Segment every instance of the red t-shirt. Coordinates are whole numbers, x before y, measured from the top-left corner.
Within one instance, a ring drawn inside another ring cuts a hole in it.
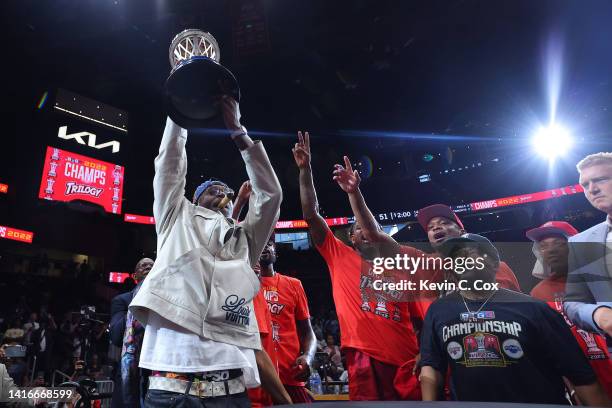
[[[270,313],[263,293],[263,289],[261,287],[260,290],[253,300],[254,309],[260,333],[260,336],[263,348],[267,353],[278,371],[278,362],[276,356],[275,344],[272,338],[272,322]],[[248,389],[248,395],[254,408],[270,406],[274,404],[271,397],[261,386],[256,388]]]
[[[530,294],[533,297],[545,301],[552,308],[561,313],[570,327],[573,334],[596,374],[601,384],[606,391],[609,397],[612,398],[612,363],[610,360],[605,338],[598,334],[585,331],[577,328],[568,318],[565,314],[563,307],[563,301],[565,294],[566,278],[564,277],[545,279],[537,284],[532,290]]]
[[[340,327],[342,348],[354,348],[367,354],[379,361],[398,366],[415,357],[418,352],[417,340],[409,316],[407,302],[370,301],[362,296],[362,289],[370,286],[377,277],[372,271],[372,264],[362,259],[357,252],[337,239],[329,230],[323,243],[317,248],[327,263],[330,273],[334,300]]]
[[[301,349],[297,329],[296,322],[310,318],[306,296],[300,280],[277,273],[272,277],[260,277],[261,285],[271,314],[272,324],[272,337],[276,346],[280,378],[283,384],[299,386],[304,386],[305,383],[293,379],[296,372],[292,367],[301,353]]]
[[[520,286],[516,277],[514,273],[510,267],[506,263],[502,261],[500,264],[496,273],[496,282],[500,283],[499,287],[519,292],[521,292]]]
[[[278,373],[278,362],[276,345],[273,340],[272,331],[272,319],[270,311],[267,304],[262,286],[260,290],[253,300],[255,313],[257,320],[263,347],[276,367]]]

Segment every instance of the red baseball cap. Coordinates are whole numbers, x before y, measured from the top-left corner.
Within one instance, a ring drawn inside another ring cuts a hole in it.
[[[427,231],[427,225],[432,218],[437,217],[443,217],[448,219],[458,224],[461,229],[464,229],[464,226],[459,218],[452,210],[449,206],[441,204],[436,204],[420,209],[417,214],[417,219],[420,224],[425,231]]]
[[[528,230],[526,233],[527,238],[533,241],[537,242],[541,240],[547,236],[554,235],[561,235],[568,238],[579,233],[571,224],[563,221],[549,221],[536,228]]]

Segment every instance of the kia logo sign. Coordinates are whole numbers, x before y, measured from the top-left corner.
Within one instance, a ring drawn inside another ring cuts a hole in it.
[[[117,141],[112,141],[100,144],[96,144],[96,135],[92,133],[88,132],[80,132],[69,134],[67,132],[67,126],[61,126],[58,131],[58,137],[62,139],[67,140],[75,139],[79,144],[86,145],[93,148],[98,149],[103,149],[108,147],[112,148],[112,153],[117,153],[120,149],[120,143]],[[87,142],[83,139],[86,138]]]

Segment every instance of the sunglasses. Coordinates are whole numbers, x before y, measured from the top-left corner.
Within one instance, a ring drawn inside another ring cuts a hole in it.
[[[227,196],[232,199],[234,198],[235,194],[234,190],[228,187],[220,186],[210,186],[205,192],[205,194],[213,195],[215,196],[220,194],[221,193]]]

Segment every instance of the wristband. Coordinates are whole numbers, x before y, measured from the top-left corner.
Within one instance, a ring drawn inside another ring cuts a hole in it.
[[[247,129],[243,126],[241,126],[240,129],[233,131],[230,135],[230,136],[232,139],[238,136],[243,135],[247,135]]]

